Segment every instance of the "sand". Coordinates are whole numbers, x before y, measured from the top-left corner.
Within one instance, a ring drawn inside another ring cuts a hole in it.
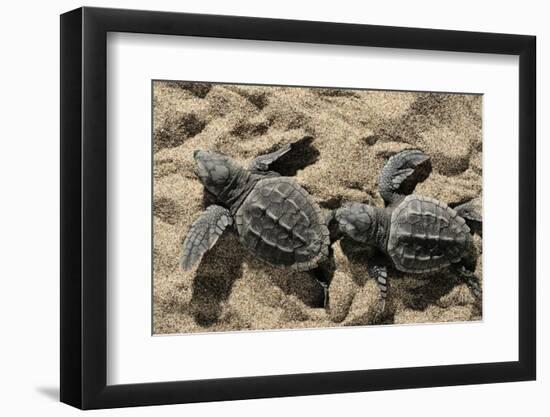
[[[243,248],[234,234],[226,233],[195,269],[185,273],[179,266],[181,245],[190,226],[212,200],[204,196],[203,187],[194,174],[193,150],[211,149],[223,152],[244,163],[283,144],[303,140],[308,146],[300,150],[296,163],[283,166],[284,173],[293,175],[326,212],[348,201],[363,202],[384,207],[376,187],[379,171],[388,157],[403,149],[420,148],[432,157],[433,171],[428,179],[417,186],[415,192],[453,204],[475,199],[481,210],[482,168],[481,96],[472,95],[207,84],[155,81],[153,85],[154,213],[153,330],[154,334],[364,325],[440,322],[481,320],[481,312],[466,286],[457,283],[447,271],[418,276],[389,271],[390,287],[385,314],[376,314],[378,290],[374,281],[368,277],[366,251],[359,249],[349,258],[344,256],[339,241],[334,246],[336,269],[330,290],[329,310],[318,307],[323,291],[309,274],[274,268],[260,261]],[[481,278],[481,236],[475,235],[474,240],[479,256],[476,273]]]

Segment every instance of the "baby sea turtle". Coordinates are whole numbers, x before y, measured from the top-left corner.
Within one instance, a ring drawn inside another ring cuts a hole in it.
[[[190,270],[216,242],[226,228],[232,228],[237,234],[241,243],[257,257],[276,267],[287,267],[300,271],[308,271],[314,269],[329,258],[329,231],[320,208],[304,188],[293,179],[269,170],[272,164],[291,150],[293,145],[289,144],[271,153],[255,158],[247,168],[243,168],[233,159],[225,155],[212,151],[196,150],[193,155],[197,165],[196,173],[208,192],[214,196],[218,204],[209,206],[193,224],[184,240],[181,265],[184,270]],[[314,276],[323,286],[326,304],[328,279],[322,273]]]
[[[387,276],[387,259],[399,271],[416,274],[432,272],[448,267],[452,267],[459,279],[466,283],[476,298],[480,298],[481,292],[478,278],[473,273],[477,256],[467,221],[476,223],[482,220],[470,202],[451,208],[446,204],[433,198],[411,194],[416,185],[425,180],[431,171],[430,157],[419,150],[405,150],[389,158],[379,177],[379,191],[385,202],[386,208],[379,208],[359,203],[345,205],[334,212],[338,233],[345,238],[373,247],[376,254],[368,262],[368,274],[377,281],[381,297],[381,310],[384,308],[388,285]]]

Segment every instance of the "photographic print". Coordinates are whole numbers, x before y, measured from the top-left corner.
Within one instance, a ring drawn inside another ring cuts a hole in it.
[[[334,88],[232,84],[154,79],[152,83],[153,214],[153,334],[183,334],[187,333],[477,321],[482,319],[482,94],[435,93]]]

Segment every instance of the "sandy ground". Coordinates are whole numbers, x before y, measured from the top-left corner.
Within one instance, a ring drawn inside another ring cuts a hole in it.
[[[481,313],[465,285],[456,283],[446,271],[419,276],[406,275],[390,269],[390,286],[386,312],[383,316],[376,314],[378,290],[366,270],[367,260],[361,250],[349,258],[343,255],[339,242],[334,245],[336,270],[330,291],[330,309],[319,308],[322,290],[309,274],[274,268],[256,259],[241,246],[233,233],[226,233],[195,269],[186,273],[179,268],[180,247],[190,226],[210,200],[204,196],[203,187],[195,176],[192,154],[195,149],[214,149],[227,154],[244,163],[281,145],[303,139],[309,146],[300,150],[296,164],[283,167],[307,190],[326,212],[348,201],[359,201],[382,207],[383,202],[377,191],[378,174],[386,159],[394,153],[407,148],[420,148],[432,157],[433,171],[429,178],[417,187],[415,192],[454,204],[476,198],[481,210],[482,170],[481,96],[468,95],[205,84],[155,81],[153,86],[154,200],[154,294],[153,317],[154,333],[173,333],[411,323],[480,320]],[[481,255],[481,238],[476,234],[473,241]],[[481,279],[482,268],[480,255],[476,272]]]

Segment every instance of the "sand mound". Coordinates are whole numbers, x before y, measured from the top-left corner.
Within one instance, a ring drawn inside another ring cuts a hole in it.
[[[226,233],[195,270],[184,272],[178,267],[181,244],[191,224],[210,201],[194,174],[193,150],[214,149],[225,153],[244,163],[254,157],[287,143],[301,141],[295,158],[281,162],[277,170],[285,175],[293,175],[326,212],[348,201],[367,202],[381,207],[383,202],[377,191],[378,174],[387,157],[403,149],[414,147],[422,149],[432,157],[433,171],[429,178],[417,187],[416,192],[454,204],[481,196],[481,96],[465,95],[230,85],[156,81],[153,90],[154,178],[154,333],[176,333],[256,329],[297,328],[398,323],[478,320],[481,314],[464,284],[459,286],[446,271],[420,277],[390,271],[391,284],[386,314],[382,317],[376,314],[377,288],[366,272],[367,256],[359,250],[351,257],[344,256],[338,242],[334,246],[336,270],[332,284],[329,312],[319,307],[323,291],[309,274],[273,268],[257,260],[240,245],[235,235]],[[476,248],[481,253],[481,238],[475,237]],[[481,256],[476,271],[481,278]]]

